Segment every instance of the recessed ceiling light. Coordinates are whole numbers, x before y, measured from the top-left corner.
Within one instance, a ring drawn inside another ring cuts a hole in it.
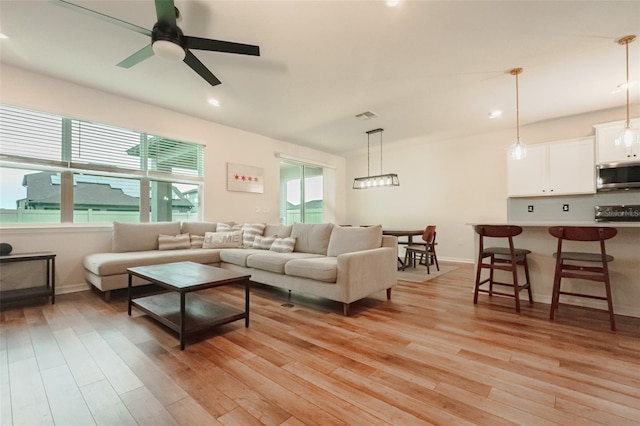
[[[386,0],[385,4],[389,7],[392,8],[399,6],[402,2],[402,0]]]
[[[626,90],[627,88],[631,88],[637,85],[637,81],[628,81],[630,82],[626,82],[618,84],[616,89],[613,90],[609,93],[613,94],[616,94]]]
[[[503,111],[499,110],[494,110],[496,111],[492,111],[488,114],[490,119],[492,119],[500,117],[503,113]]]
[[[0,39],[7,39],[9,38],[6,34],[2,33],[0,33]]]
[[[213,106],[218,107],[220,106],[220,103],[218,99],[213,98],[209,98],[208,101],[209,104]]]

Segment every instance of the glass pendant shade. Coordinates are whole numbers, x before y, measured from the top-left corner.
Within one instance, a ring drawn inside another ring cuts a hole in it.
[[[636,128],[629,126],[625,126],[625,129],[616,137],[615,142],[615,146],[622,146],[628,148],[638,144],[640,144],[640,130]]]
[[[510,146],[509,153],[510,158],[516,160],[520,160],[525,158],[527,154],[527,147],[518,140],[517,142]]]

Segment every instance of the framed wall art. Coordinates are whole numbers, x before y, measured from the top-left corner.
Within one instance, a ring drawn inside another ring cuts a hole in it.
[[[264,193],[264,168],[232,163],[227,163],[227,189],[230,191],[235,191],[257,193]]]

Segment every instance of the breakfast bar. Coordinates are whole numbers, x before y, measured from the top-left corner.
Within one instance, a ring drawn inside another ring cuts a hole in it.
[[[516,225],[523,228],[523,233],[514,238],[514,245],[518,248],[526,248],[532,252],[528,256],[533,297],[534,302],[551,303],[555,264],[553,254],[557,248],[557,239],[548,233],[548,229],[553,226],[577,226],[612,227],[618,230],[617,236],[605,242],[607,254],[612,255],[615,259],[609,263],[614,310],[617,315],[640,317],[640,222],[603,222],[585,221],[567,222],[543,221],[539,222],[509,221],[507,222],[481,222],[487,225]],[[582,280],[569,279],[567,288],[575,288],[578,292],[599,295],[603,292],[602,287]],[[606,302],[590,299],[564,297],[563,303],[606,310]],[[567,250],[600,252],[598,244],[570,242],[565,242]],[[477,260],[478,236],[474,231],[475,245],[475,259]],[[468,223],[469,226],[481,223]]]

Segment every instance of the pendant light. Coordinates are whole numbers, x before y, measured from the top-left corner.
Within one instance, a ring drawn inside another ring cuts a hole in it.
[[[399,179],[397,174],[382,174],[382,133],[385,129],[379,128],[373,130],[367,131],[368,154],[367,158],[368,168],[366,177],[359,177],[354,179],[353,189],[365,189],[389,186],[399,186]],[[380,133],[380,175],[370,176],[370,135]]]
[[[629,53],[628,44],[634,41],[636,37],[635,35],[629,35],[619,39],[617,44],[625,45],[626,51],[626,80],[625,84],[626,90],[626,121],[624,130],[618,134],[614,142],[616,146],[632,147],[635,144],[640,144],[640,130],[631,126],[630,121],[630,98],[629,91],[630,87],[629,72]]]
[[[527,153],[526,145],[522,144],[520,139],[519,118],[519,96],[518,75],[523,72],[523,68],[515,68],[510,71],[510,74],[515,75],[516,85],[516,142],[510,147],[509,152],[510,157],[515,160],[519,160],[525,158]]]

